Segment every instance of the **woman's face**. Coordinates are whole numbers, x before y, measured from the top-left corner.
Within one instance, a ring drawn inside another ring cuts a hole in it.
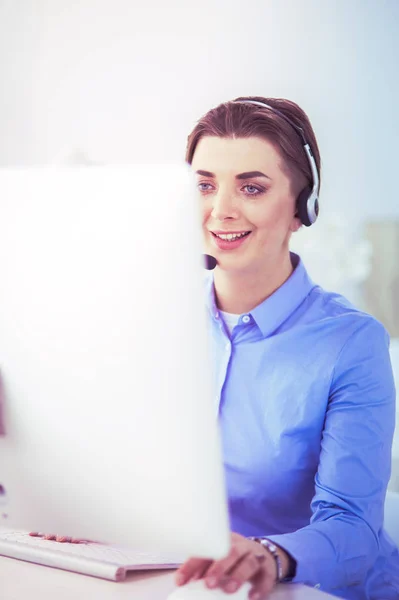
[[[242,138],[221,138],[207,135],[200,140],[194,154],[192,166],[197,178],[197,185],[201,201],[205,242],[205,251],[216,258],[221,269],[231,271],[256,271],[265,267],[265,263],[277,265],[280,259],[288,253],[288,244],[291,233],[300,227],[300,221],[294,217],[296,190],[292,189],[291,181],[284,170],[280,155],[271,143],[258,137]]]

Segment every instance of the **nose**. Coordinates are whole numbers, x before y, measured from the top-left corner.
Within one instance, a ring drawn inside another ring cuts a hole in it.
[[[211,216],[216,220],[222,221],[229,218],[238,218],[238,209],[235,202],[234,196],[226,190],[227,191],[219,190],[213,197],[213,204],[212,209]]]

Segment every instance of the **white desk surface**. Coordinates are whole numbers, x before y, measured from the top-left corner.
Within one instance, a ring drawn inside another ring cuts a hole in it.
[[[124,582],[117,583],[34,564],[0,556],[0,600],[27,600],[31,598],[45,600],[166,600],[168,594],[175,589],[173,571],[153,571],[130,573]],[[287,584],[278,586],[268,599],[273,600],[326,600],[334,598],[317,590],[300,585]],[[214,596],[209,589],[209,600]],[[226,600],[232,595],[226,594]]]

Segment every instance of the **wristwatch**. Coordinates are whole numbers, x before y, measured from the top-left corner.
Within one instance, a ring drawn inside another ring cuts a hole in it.
[[[260,537],[250,537],[247,539],[257,542],[267,549],[268,551],[273,557],[276,563],[277,571],[277,582],[280,582],[288,580],[288,578],[283,578],[283,571],[282,562],[280,557],[278,553],[278,550],[276,545],[266,538]]]

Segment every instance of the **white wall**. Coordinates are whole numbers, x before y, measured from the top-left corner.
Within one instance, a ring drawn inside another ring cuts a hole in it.
[[[196,3],[185,0],[152,1],[116,0],[0,0],[0,165],[25,165],[64,162],[78,150],[97,162],[124,162],[180,159],[184,154],[186,138],[196,119],[214,105],[242,94],[287,97],[296,101],[309,113],[319,140],[323,161],[322,210],[349,215],[357,227],[367,218],[399,217],[399,203],[396,183],[399,130],[399,79],[395,65],[399,63],[399,1],[393,0],[202,0]]]
[[[325,207],[347,212],[357,220],[366,216],[399,215],[399,205],[396,192],[396,141],[399,137],[399,121],[396,108],[399,104],[399,85],[394,66],[399,57],[399,2],[395,0],[337,0],[333,2],[314,0],[203,0],[197,3],[180,0],[137,2],[129,0],[0,0],[0,165],[63,162],[75,151],[83,151],[95,162],[127,162],[139,160],[171,160],[182,157],[187,134],[198,117],[213,105],[238,95],[253,94],[288,97],[298,102],[309,114],[319,139],[324,164],[323,201]]]

